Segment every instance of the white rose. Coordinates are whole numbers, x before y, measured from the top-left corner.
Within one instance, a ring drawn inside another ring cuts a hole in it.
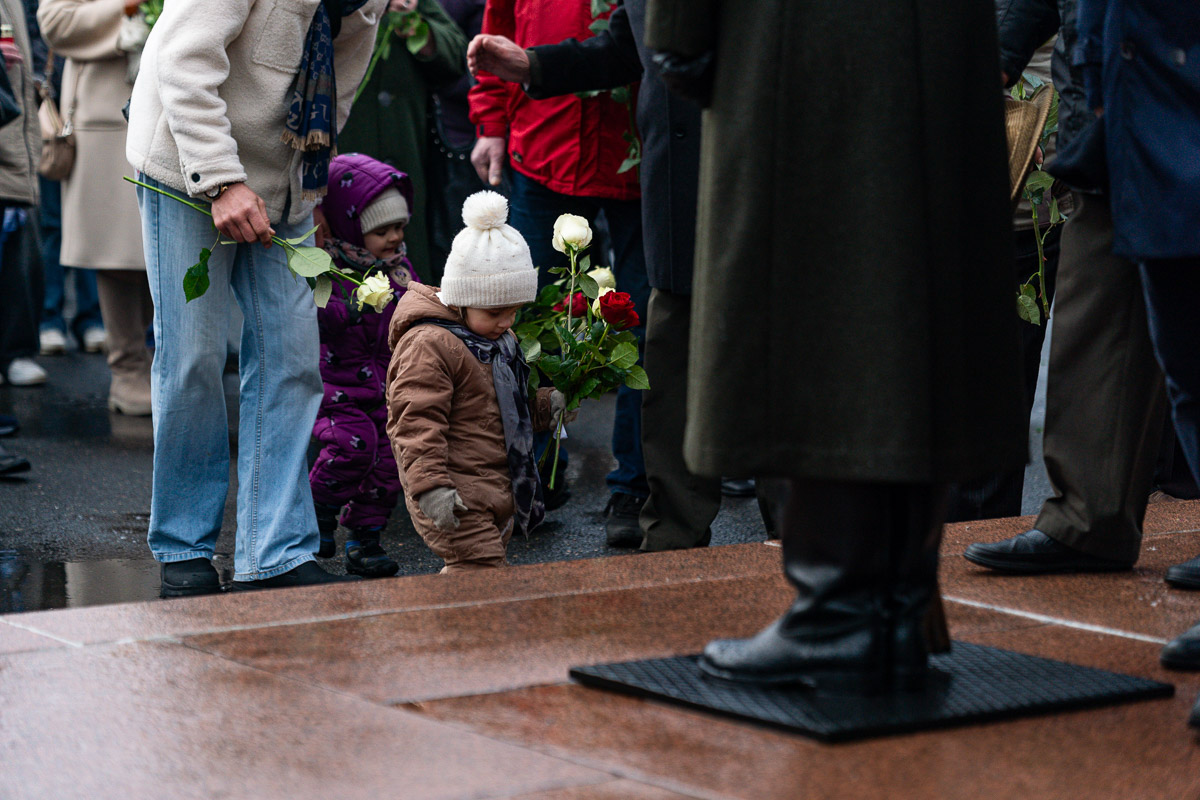
[[[592,232],[586,219],[577,215],[561,214],[554,223],[552,244],[554,249],[565,254],[569,248],[578,251],[588,246],[592,238]]]
[[[364,305],[371,305],[376,312],[382,312],[394,296],[388,278],[382,274],[376,273],[365,278],[363,283],[356,288],[356,296],[359,310],[362,310]]]
[[[595,281],[601,290],[601,294],[616,289],[616,279],[614,274],[610,268],[604,267],[599,267],[588,272],[587,275]]]

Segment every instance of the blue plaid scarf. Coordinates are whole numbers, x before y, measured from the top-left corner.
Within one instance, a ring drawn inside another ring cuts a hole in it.
[[[368,0],[322,0],[317,8],[307,33],[304,52],[297,77],[282,140],[303,153],[301,177],[303,199],[309,201],[318,199],[326,193],[329,164],[336,147],[336,122],[337,104],[334,71],[333,40],[340,31],[342,19],[365,5]]]

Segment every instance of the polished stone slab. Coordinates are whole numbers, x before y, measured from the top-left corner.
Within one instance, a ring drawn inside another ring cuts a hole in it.
[[[898,798],[1052,798],[1073,797],[1154,800],[1200,797],[1200,744],[1184,725],[1200,683],[1200,674],[1169,673],[1157,666],[1157,645],[1046,625],[978,630],[969,637],[962,637],[951,608],[954,637],[968,638],[1017,650],[1176,683],[1179,691],[1172,698],[832,745],[758,725],[576,685],[558,685],[423,703],[422,713],[485,734],[605,768],[614,765],[637,780],[676,787],[681,794],[738,798],[845,798],[891,800]]]
[[[788,602],[792,593],[780,573],[768,576],[729,578],[715,576],[705,581],[545,597],[449,608],[426,608],[361,618],[218,633],[184,638],[188,645],[255,668],[385,703],[398,703],[505,690],[525,686],[566,681],[568,668],[579,663],[602,663],[616,659],[673,655],[695,651],[714,636],[747,636],[771,620]]]
[[[1087,708],[1173,696],[1174,687],[1169,684],[958,641],[949,653],[931,657],[929,684],[920,690],[891,691],[871,696],[849,696],[797,687],[754,686],[709,678],[700,671],[694,655],[577,667],[570,670],[571,677],[584,685],[677,704],[691,708],[765,724],[827,742],[839,742]]]
[[[615,776],[447,725],[408,711],[381,706],[251,669],[176,644],[138,644],[52,650],[0,657],[0,795],[8,800],[59,798],[243,798],[293,800],[300,798],[478,798],[511,796],[610,782]]]
[[[414,576],[357,583],[262,592],[25,613],[18,616],[23,626],[78,644],[88,644],[192,635],[208,632],[325,621],[425,608],[457,607],[631,588],[702,582],[715,575],[725,578],[779,574],[780,549],[763,542],[669,552],[551,563],[467,574]]]
[[[65,643],[38,633],[34,633],[0,619],[0,655],[35,650],[47,649],[67,646]]]

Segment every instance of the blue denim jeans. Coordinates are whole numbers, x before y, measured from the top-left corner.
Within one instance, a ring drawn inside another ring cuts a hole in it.
[[[566,256],[554,250],[552,244],[553,224],[560,214],[569,213],[585,217],[592,224],[602,209],[609,225],[614,257],[613,268],[619,290],[630,294],[641,318],[645,320],[650,292],[642,244],[641,202],[570,196],[557,193],[513,170],[513,189],[510,199],[510,224],[521,233],[530,247],[532,259],[539,272],[539,287],[552,282],[559,276],[550,275],[549,268],[568,265]],[[641,444],[641,392],[623,386],[618,389],[612,439],[612,450],[618,466],[605,477],[610,490],[644,498],[649,495]],[[603,266],[608,260],[607,254],[591,252],[593,266]],[[538,440],[539,453],[550,437],[544,433]],[[640,325],[633,330],[640,340],[644,334],[644,326]],[[560,471],[566,466],[565,445],[560,458]]]
[[[61,240],[61,183],[39,177],[40,191],[39,219],[42,238],[42,256],[44,275],[44,293],[40,330],[55,329],[67,334],[67,326],[64,318],[65,286],[68,275],[73,279],[75,288],[75,314],[71,323],[71,332],[80,342],[86,330],[103,326],[94,270],[62,266],[59,259]]]
[[[243,311],[240,363],[240,409],[237,456],[238,493],[234,580],[245,581],[272,578],[310,560],[318,546],[318,532],[308,479],[307,448],[322,393],[316,311],[308,286],[287,270],[284,252],[276,245],[268,249],[258,244],[216,246],[209,261],[210,288],[202,297],[186,303],[182,283],[185,272],[218,237],[209,216],[139,186],[138,193],[149,282],[155,307],[152,388],[154,442],[153,487],[148,544],[158,562],[174,562],[200,557],[211,558],[222,523],[229,480],[230,449],[222,375],[227,349],[227,332],[234,301]],[[308,220],[302,225],[273,224],[280,238],[294,238],[312,227]]]

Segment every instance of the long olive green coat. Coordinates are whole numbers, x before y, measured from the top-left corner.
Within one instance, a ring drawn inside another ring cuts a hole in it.
[[[419,0],[417,10],[429,25],[435,49],[429,58],[410,55],[403,39],[395,38],[388,60],[380,60],[338,138],[338,150],[343,153],[360,152],[388,163],[410,175],[415,192],[413,216],[405,235],[408,257],[424,281],[435,282],[440,278],[441,267],[432,268],[428,232],[425,165],[428,154],[427,110],[432,90],[457,79],[466,72],[465,54],[467,42],[465,35],[435,0]]]
[[[1022,463],[1027,453],[1010,248],[1008,195],[997,49],[991,0],[804,0],[650,0],[646,42],[653,48],[692,55],[716,48],[714,100],[704,116],[686,454],[692,470],[705,475],[774,474],[870,481],[956,481]]]

